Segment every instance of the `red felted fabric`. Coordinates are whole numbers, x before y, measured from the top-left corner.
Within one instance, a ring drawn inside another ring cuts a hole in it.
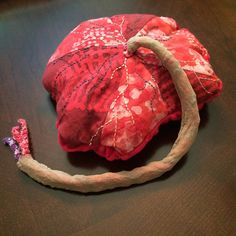
[[[43,78],[43,84],[57,104],[57,125],[60,144],[65,151],[85,151],[92,150],[109,160],[121,159],[126,160],[133,156],[144,148],[144,147],[157,132],[160,125],[171,120],[181,119],[181,111],[180,102],[169,74],[152,51],[141,47],[134,55],[127,55],[127,40],[134,35],[147,36],[160,41],[177,58],[188,77],[197,96],[199,108],[220,94],[222,87],[222,82],[218,79],[210,65],[208,52],[196,38],[186,29],[179,28],[175,21],[170,18],[151,15],[120,15],[91,20],[82,23],[71,32],[67,36],[58,47],[48,62]]]

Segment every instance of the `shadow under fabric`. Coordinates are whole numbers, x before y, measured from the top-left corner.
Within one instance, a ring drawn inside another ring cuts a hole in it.
[[[172,168],[186,153],[190,148],[196,137],[200,120],[198,110],[221,93],[222,83],[215,74],[209,62],[209,54],[200,42],[186,29],[179,28],[176,22],[172,18],[134,14],[132,15],[119,15],[90,20],[82,23],[69,33],[56,50],[49,60],[43,76],[43,84],[57,104],[57,124],[59,141],[63,149],[68,152],[93,150],[101,156],[110,161],[118,159],[127,160],[142,150],[145,146],[158,132],[159,126],[172,120],[177,120],[182,118],[180,131],[174,144],[168,155],[160,161],[155,161],[132,170],[88,176],[80,175],[73,176],[61,171],[51,169],[33,159],[30,153],[28,142],[27,126],[25,120],[19,119],[19,125],[12,129],[12,138],[6,138],[5,143],[9,144],[15,154],[17,161],[17,166],[35,180],[51,187],[83,192],[95,192],[142,183],[156,178]]]

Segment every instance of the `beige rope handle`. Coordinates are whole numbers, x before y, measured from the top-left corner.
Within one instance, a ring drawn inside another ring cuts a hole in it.
[[[200,120],[197,105],[196,96],[186,75],[179,63],[169,51],[159,42],[146,36],[142,37],[135,36],[128,41],[128,52],[133,53],[140,47],[150,48],[159,58],[162,63],[167,69],[171,75],[181,103],[182,111],[182,118],[181,127],[177,138],[171,150],[167,156],[160,161],[154,161],[144,166],[136,168],[130,171],[123,171],[115,173],[108,172],[103,174],[93,175],[88,176],[82,175],[70,175],[64,172],[50,169],[45,165],[34,160],[30,154],[24,155],[18,160],[17,165],[21,170],[37,181],[45,185],[51,186],[53,188],[57,188],[82,192],[97,192],[120,187],[126,187],[135,184],[140,184],[149,181],[158,177],[164,173],[172,169],[175,164],[183,157],[190,148],[196,137]]]

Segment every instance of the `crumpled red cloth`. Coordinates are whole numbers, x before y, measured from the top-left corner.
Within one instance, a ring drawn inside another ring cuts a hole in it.
[[[85,151],[92,150],[109,160],[121,159],[127,160],[143,149],[153,136],[157,134],[160,125],[171,120],[181,119],[181,106],[171,78],[169,74],[152,51],[144,48],[139,48],[135,54],[127,55],[127,40],[135,35],[148,36],[161,42],[169,49],[179,61],[187,75],[197,95],[199,110],[206,103],[218,96],[222,88],[222,83],[216,75],[209,63],[209,55],[207,51],[194,35],[184,28],[180,28],[174,20],[170,18],[150,15],[131,14],[133,15],[119,15],[90,20],[83,22],[67,35],[51,57],[46,67],[43,77],[43,84],[57,104],[57,111],[58,115],[57,122],[59,141],[64,151]]]

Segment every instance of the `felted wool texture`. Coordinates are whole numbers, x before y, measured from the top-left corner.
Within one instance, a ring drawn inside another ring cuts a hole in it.
[[[134,36],[147,36],[161,42],[176,58],[185,72],[197,96],[199,110],[208,102],[220,94],[222,83],[214,72],[209,62],[209,54],[204,47],[188,29],[180,28],[172,18],[149,15],[133,14],[131,15],[119,15],[90,20],[83,22],[70,32],[58,47],[49,60],[43,76],[43,84],[57,104],[57,123],[59,142],[64,150],[69,152],[94,150],[98,154],[109,160],[114,160],[118,159],[127,160],[142,150],[147,143],[158,133],[159,126],[164,123],[181,118],[181,108],[178,96],[169,73],[152,51],[141,47],[132,55],[127,54],[127,41]]]

